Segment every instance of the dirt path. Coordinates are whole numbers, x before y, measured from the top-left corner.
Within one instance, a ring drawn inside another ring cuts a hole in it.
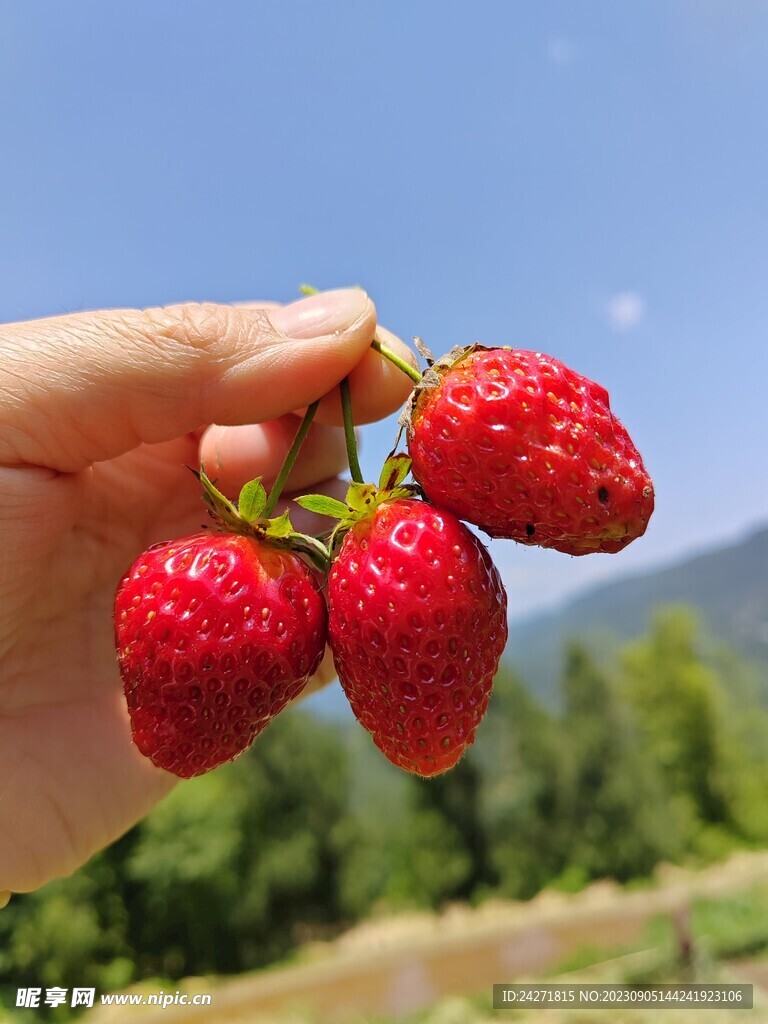
[[[466,909],[437,917],[422,916],[403,926],[399,920],[360,929],[325,947],[315,962],[263,972],[216,985],[210,1008],[106,1009],[88,1019],[96,1024],[137,1016],[147,1024],[155,1021],[176,1024],[184,1022],[255,1022],[292,1011],[337,1024],[368,1014],[397,1016],[432,1005],[448,995],[483,992],[493,984],[543,974],[583,947],[614,948],[637,940],[653,916],[683,910],[693,898],[737,892],[768,881],[768,853],[738,855],[726,863],[695,873],[667,869],[656,888],[628,893],[604,882],[570,898],[548,894],[526,904],[496,905],[474,911]],[[179,983],[182,992],[207,991],[206,984]]]

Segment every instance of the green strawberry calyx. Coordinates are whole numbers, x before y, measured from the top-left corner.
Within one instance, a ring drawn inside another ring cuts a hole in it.
[[[216,486],[201,466],[200,471],[190,469],[203,488],[203,499],[219,532],[240,534],[305,554],[320,570],[327,571],[329,560],[329,549],[317,538],[297,532],[294,528],[287,510],[277,517],[269,518],[268,496],[260,477],[247,482],[241,490],[237,501],[231,501]]]
[[[386,502],[400,499],[422,497],[421,490],[417,484],[404,483],[411,470],[411,458],[405,453],[392,453],[385,462],[377,485],[352,481],[346,495],[346,502],[321,494],[310,494],[294,499],[301,507],[311,512],[339,520],[329,536],[328,547],[333,558],[343,536],[352,526],[370,517],[379,506]]]

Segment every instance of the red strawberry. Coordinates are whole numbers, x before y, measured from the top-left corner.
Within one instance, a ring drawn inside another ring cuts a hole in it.
[[[553,358],[537,352],[475,346],[438,362],[414,396],[409,425],[409,445],[414,475],[431,501],[491,534],[578,555],[594,552],[616,552],[644,533],[654,506],[653,484],[625,428],[611,412],[607,391]]]
[[[450,769],[474,740],[475,730],[486,711],[491,685],[507,638],[506,597],[501,579],[484,546],[452,514],[418,500],[401,499],[385,501],[349,528],[329,576],[329,636],[339,677],[356,716],[391,762],[411,772],[428,777]]]
[[[301,692],[323,657],[327,630],[326,606],[313,571],[293,552],[276,546],[266,538],[213,531],[155,545],[139,556],[119,585],[115,605],[116,645],[135,744],[156,765],[184,778],[201,774],[241,754],[287,703]]]

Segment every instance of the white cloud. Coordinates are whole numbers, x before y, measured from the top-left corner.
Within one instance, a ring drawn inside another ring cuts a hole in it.
[[[569,64],[573,59],[575,55],[575,49],[573,44],[568,39],[561,37],[552,37],[547,44],[547,57],[550,63],[561,66]]]
[[[637,326],[644,317],[646,310],[646,303],[644,297],[637,292],[627,291],[612,296],[605,305],[605,313],[611,327],[618,332],[625,332]]]

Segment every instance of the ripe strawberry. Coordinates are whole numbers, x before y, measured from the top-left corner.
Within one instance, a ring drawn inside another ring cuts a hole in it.
[[[408,771],[431,777],[452,767],[474,739],[475,731],[486,710],[493,679],[507,638],[506,596],[501,579],[486,549],[452,514],[421,501],[404,498],[387,500],[362,515],[347,533],[329,575],[329,636],[339,678],[356,716],[389,760]]]
[[[410,414],[409,445],[414,474],[429,500],[497,537],[507,537],[526,544],[548,547],[573,555],[618,551],[644,533],[654,506],[653,485],[640,456],[621,422],[611,412],[607,391],[553,358],[537,352],[475,346],[440,360],[425,377],[425,386],[416,389]]]
[[[224,512],[230,528],[253,529],[253,535],[208,532],[154,545],[138,557],[119,585],[115,605],[116,647],[135,744],[154,764],[184,778],[202,774],[242,753],[287,703],[301,692],[323,657],[327,631],[326,606],[314,573],[296,553],[269,540],[269,524],[285,537],[289,527],[287,519],[267,521],[237,519],[237,509],[228,502]]]

